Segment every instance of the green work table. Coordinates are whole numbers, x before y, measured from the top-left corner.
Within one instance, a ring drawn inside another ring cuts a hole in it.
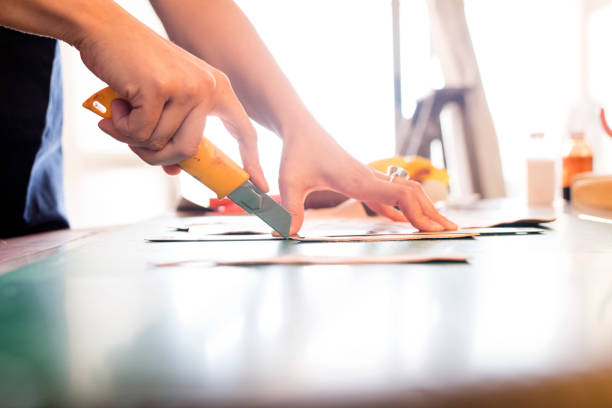
[[[584,220],[566,212],[542,234],[480,237],[467,239],[364,243],[300,243],[281,241],[146,243],[144,237],[165,232],[179,218],[166,218],[69,240],[59,247],[0,263],[0,346],[0,407],[59,407],[338,406],[496,407],[537,406],[612,406],[612,225]],[[219,267],[200,263],[166,267],[154,266],[170,260],[215,258],[219,256],[270,256],[283,253],[333,255],[455,253],[469,255],[469,262],[395,265]]]

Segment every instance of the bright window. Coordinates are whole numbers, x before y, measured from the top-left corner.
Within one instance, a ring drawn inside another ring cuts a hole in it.
[[[531,132],[545,132],[555,153],[560,153],[560,140],[568,134],[568,114],[571,104],[577,96],[577,69],[578,65],[577,28],[577,2],[572,0],[520,0],[508,1],[466,0],[466,16],[477,58],[485,92],[497,132],[508,196],[519,196],[525,194],[526,160],[526,145]]]

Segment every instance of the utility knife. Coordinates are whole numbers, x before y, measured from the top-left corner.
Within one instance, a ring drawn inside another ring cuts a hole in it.
[[[195,156],[177,163],[181,168],[216,193],[219,199],[227,197],[247,212],[258,217],[286,239],[289,235],[291,217],[287,210],[281,206],[251,182],[249,174],[212,143],[204,137]],[[113,100],[121,97],[112,87],[106,87],[93,95],[83,103],[84,107],[104,118],[112,118],[111,106]]]

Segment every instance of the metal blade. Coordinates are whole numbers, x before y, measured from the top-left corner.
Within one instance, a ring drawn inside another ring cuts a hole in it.
[[[288,212],[265,193],[259,189],[251,182],[247,180],[227,196],[236,204],[249,213],[257,216],[281,235],[286,238],[289,236],[291,217]]]

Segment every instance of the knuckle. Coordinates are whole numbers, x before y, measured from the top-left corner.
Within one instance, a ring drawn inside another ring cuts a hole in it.
[[[354,186],[357,187],[363,185],[367,178],[365,178],[363,174],[359,174],[355,173],[357,174],[352,175],[349,182]]]
[[[410,222],[413,224],[418,228],[421,230],[426,230],[427,228],[427,224],[426,219],[425,219],[422,217],[416,217]]]
[[[198,147],[200,147],[196,144],[190,143],[181,147],[179,151],[180,154],[188,158],[190,158],[196,155],[198,151]]]
[[[202,86],[202,81],[194,80],[186,80],[182,86],[182,91],[184,96],[186,100],[190,100],[196,98],[201,94]]]
[[[245,130],[239,134],[239,138],[240,142],[246,145],[247,147],[252,148],[257,148],[257,134],[253,126],[246,126]]]
[[[422,187],[420,183],[413,180],[407,180],[405,183],[405,185],[410,191],[415,193],[421,191],[422,189]]]
[[[413,187],[414,188],[418,189],[422,189],[422,187],[420,183],[416,181],[412,180],[408,180],[407,183],[409,185]]]
[[[432,210],[427,208],[423,208],[423,212],[424,216],[429,217],[427,218],[432,218],[437,216],[438,215],[437,211],[432,211]]]
[[[159,151],[163,149],[164,148],[166,144],[164,141],[160,140],[152,140],[149,144],[149,148],[153,150]]]
[[[131,132],[128,136],[134,141],[138,143],[146,143],[149,139],[150,135],[148,134],[150,133],[143,129],[139,129],[141,130],[136,130]]]
[[[120,90],[120,94],[124,96],[129,100],[131,100],[140,94],[140,87],[135,83],[131,83],[126,85],[121,89]]]
[[[158,95],[166,96],[172,93],[175,88],[174,80],[163,77],[159,77],[154,83],[153,88],[155,93]]]
[[[214,74],[211,73],[205,70],[204,75],[201,76],[201,85],[207,89],[213,89],[215,88],[218,81],[217,80]]]
[[[231,83],[229,77],[224,73],[218,70],[215,74],[215,86],[216,90],[221,92],[226,91],[231,88]]]
[[[343,178],[341,182],[343,190],[345,190],[348,192],[352,192],[359,191],[361,186],[363,186],[365,180],[364,179],[359,171],[346,174]],[[337,173],[331,169],[326,169],[323,174],[323,179],[327,181],[329,184],[333,184],[337,177]]]

